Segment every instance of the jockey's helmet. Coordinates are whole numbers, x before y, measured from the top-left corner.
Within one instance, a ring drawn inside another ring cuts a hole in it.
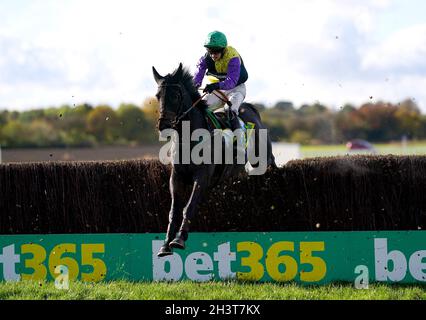
[[[226,48],[227,46],[227,39],[224,33],[223,33],[219,31],[214,31],[209,33],[206,40],[204,44],[204,47],[209,48]]]

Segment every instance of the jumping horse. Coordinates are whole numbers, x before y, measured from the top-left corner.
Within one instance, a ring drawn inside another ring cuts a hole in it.
[[[172,248],[185,249],[185,242],[188,238],[191,223],[196,215],[200,203],[209,188],[219,183],[224,179],[241,173],[245,171],[244,164],[235,163],[229,164],[224,163],[220,164],[211,163],[194,164],[191,159],[189,164],[172,163],[172,167],[169,185],[171,196],[171,208],[169,214],[169,222],[164,244],[160,249],[157,255],[161,257],[173,254]],[[191,134],[196,129],[207,129],[213,134],[214,127],[212,123],[226,123],[218,118],[216,122],[212,118],[207,116],[207,106],[198,90],[194,85],[192,75],[181,64],[174,72],[162,77],[153,66],[153,72],[154,78],[158,86],[158,90],[156,96],[159,102],[159,116],[157,127],[161,131],[167,129],[174,129],[178,134],[182,132],[182,125],[183,121],[189,121]],[[259,113],[252,104],[244,103],[239,108],[239,116],[244,123],[254,124],[254,144],[257,149],[259,142],[259,129],[266,129],[262,123]],[[276,167],[271,145],[271,141],[268,133],[267,138],[267,167]],[[188,200],[183,198],[184,189],[191,187],[191,193]],[[177,221],[182,214],[182,222],[178,230]],[[183,148],[182,142],[178,140],[175,147]],[[195,146],[197,142],[190,142],[190,150]]]

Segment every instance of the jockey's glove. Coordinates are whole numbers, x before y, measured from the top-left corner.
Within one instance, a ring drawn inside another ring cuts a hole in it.
[[[206,85],[204,90],[203,91],[203,92],[211,94],[209,93],[211,93],[215,90],[219,89],[219,83],[211,83]]]

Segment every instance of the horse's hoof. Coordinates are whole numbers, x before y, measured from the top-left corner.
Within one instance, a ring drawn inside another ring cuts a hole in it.
[[[162,257],[170,255],[174,254],[173,253],[170,247],[168,246],[162,246],[157,254],[158,257]]]
[[[179,237],[175,238],[170,244],[170,246],[171,248],[182,249],[182,250],[185,249],[185,241]]]

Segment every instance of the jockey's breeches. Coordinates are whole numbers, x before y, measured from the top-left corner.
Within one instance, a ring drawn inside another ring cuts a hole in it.
[[[246,96],[246,87],[244,83],[243,83],[230,90],[221,90],[228,98],[232,105],[231,109],[238,115],[239,108],[244,100]],[[206,95],[205,100],[210,109],[215,110],[220,108],[224,106],[225,102],[220,98],[221,96],[217,93],[213,92],[210,94]]]

